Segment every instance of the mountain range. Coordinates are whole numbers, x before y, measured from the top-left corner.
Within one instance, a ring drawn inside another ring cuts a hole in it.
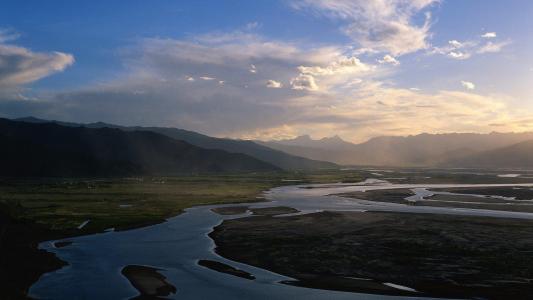
[[[530,145],[527,141],[533,141],[533,133],[498,133],[494,132],[488,134],[466,133],[434,134],[422,134],[403,137],[384,136],[373,138],[363,143],[356,144],[342,140],[339,136],[314,140],[307,136],[301,136],[293,139],[276,141],[257,142],[269,147],[295,155],[318,160],[325,160],[344,165],[414,167],[533,167],[533,163],[528,163],[533,154],[533,148],[529,149]],[[513,156],[512,162],[507,156]]]
[[[483,168],[529,168],[533,167],[533,140],[529,140],[527,141],[492,150],[484,151],[448,161],[442,166],[457,166]]]
[[[385,136],[373,138],[363,143],[356,144],[344,140],[338,136],[328,137],[316,140],[307,135],[291,139],[265,142],[212,137],[188,130],[166,127],[129,127],[99,122],[86,124],[51,121],[29,117],[14,120],[0,119],[0,138],[5,146],[0,151],[4,158],[2,175],[30,173],[35,176],[43,176],[153,174],[171,174],[193,172],[228,172],[290,170],[312,170],[337,168],[341,165],[403,167],[490,168],[533,168],[533,133],[496,133],[482,134],[470,133],[424,134],[405,136]]]
[[[232,172],[277,171],[281,169],[273,165],[241,153],[230,153],[222,150],[206,149],[150,131],[125,131],[114,128],[95,128],[64,126],[53,123],[30,123],[0,119],[0,139],[2,146],[0,150],[0,176],[122,176],[146,174],[163,175],[185,174],[204,172]]]
[[[258,144],[253,141],[245,140],[236,140],[224,138],[218,138],[205,135],[195,132],[176,128],[166,127],[145,127],[135,126],[129,127],[99,122],[84,124],[65,122],[52,120],[52,121],[40,119],[32,117],[14,119],[17,121],[40,124],[45,123],[54,123],[59,125],[73,127],[100,128],[114,128],[126,131],[148,131],[156,133],[178,140],[183,141],[195,146],[207,149],[214,149],[221,150],[232,153],[239,153],[247,155],[268,163],[285,170],[308,170],[337,168],[338,166],[332,162],[320,161],[314,160],[293,155]]]

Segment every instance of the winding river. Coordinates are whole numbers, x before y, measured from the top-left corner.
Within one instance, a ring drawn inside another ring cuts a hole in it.
[[[121,273],[123,267],[129,265],[144,265],[161,269],[161,273],[177,288],[177,293],[168,297],[178,299],[385,299],[412,299],[408,297],[373,295],[330,291],[289,286],[279,282],[289,278],[268,271],[225,259],[214,253],[214,243],[208,236],[212,229],[226,219],[242,217],[248,214],[226,216],[215,214],[210,210],[215,207],[232,206],[242,206],[242,204],[205,206],[189,208],[182,214],[169,219],[164,223],[128,231],[108,232],[68,239],[74,243],[66,247],[56,248],[53,241],[43,242],[40,247],[55,254],[70,265],[59,270],[45,274],[30,288],[30,296],[39,299],[127,299],[135,297],[138,293]],[[250,207],[288,206],[298,209],[302,214],[324,210],[351,211],[387,211],[468,215],[533,219],[533,213],[510,212],[474,209],[417,206],[350,199],[332,194],[381,189],[411,188],[416,192],[414,200],[427,195],[427,188],[477,187],[500,186],[533,186],[533,184],[487,184],[479,185],[447,184],[393,184],[378,180],[369,180],[356,184],[326,184],[285,186],[272,189],[264,193],[268,202],[244,204]],[[197,264],[199,259],[206,259],[219,261],[253,274],[256,279],[252,281],[207,269]]]

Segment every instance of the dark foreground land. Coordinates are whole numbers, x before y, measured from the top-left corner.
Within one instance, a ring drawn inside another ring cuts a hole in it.
[[[25,299],[31,285],[43,274],[60,268],[66,264],[51,253],[36,249],[39,243],[48,240],[63,239],[55,243],[56,247],[69,246],[68,237],[101,232],[108,228],[123,230],[163,222],[166,218],[179,214],[184,209],[195,205],[258,201],[262,191],[282,184],[281,179],[294,175],[279,173],[251,174],[169,177],[151,177],[100,179],[53,178],[49,179],[0,179],[0,299]],[[87,221],[86,226],[79,227]]]
[[[360,191],[345,193],[339,195],[341,196],[371,201],[386,202],[401,204],[407,204],[406,198],[415,194],[409,189],[390,189],[388,190],[373,190],[362,192],[364,191]]]
[[[224,273],[243,278],[251,280],[253,280],[256,278],[251,274],[249,273],[226,264],[217,261],[209,260],[199,260],[198,263],[201,266],[214,270],[218,272]]]
[[[481,188],[459,188],[437,189],[434,190],[438,191],[442,191],[451,193],[468,194],[472,194],[488,196],[513,197],[517,200],[533,200],[533,188],[527,187],[483,187]]]
[[[50,253],[37,249],[38,243],[48,240],[57,240],[55,247],[69,247],[69,237],[101,232],[109,228],[124,230],[162,222],[167,218],[181,213],[184,209],[195,205],[250,202],[261,201],[260,196],[262,192],[276,186],[289,184],[314,183],[358,182],[364,179],[364,174],[357,170],[325,170],[314,172],[278,172],[262,173],[193,175],[174,177],[91,178],[72,178],[0,179],[0,299],[26,299],[28,289],[43,274],[60,268],[66,264]],[[445,181],[441,175],[430,180],[461,183],[511,182],[524,179],[467,175],[446,175]],[[292,208],[278,208],[250,211],[257,220],[269,220],[271,215],[293,213]],[[375,289],[383,289],[382,285],[367,281],[365,285]],[[242,205],[237,211],[245,212],[249,209]],[[523,245],[522,237],[517,237],[516,242]],[[390,176],[397,177],[405,173],[392,174]],[[309,228],[322,226],[316,223]],[[421,179],[413,177],[406,181]],[[266,227],[265,232],[270,232],[271,228]],[[292,247],[289,239],[287,246]],[[268,261],[265,266],[270,269]],[[251,254],[260,249],[254,249]],[[335,281],[340,282],[335,275]]]
[[[447,297],[491,299],[530,299],[533,294],[533,221],[523,220],[442,215],[393,213],[322,212],[313,214],[285,217],[257,216],[225,221],[210,234],[217,244],[216,251],[224,257],[270,270],[297,279],[289,284],[315,288],[385,294],[438,296]],[[392,283],[412,288],[419,292],[402,291],[380,283]]]
[[[4,211],[8,210],[3,206],[0,212],[0,299],[22,299],[24,298],[31,283],[35,282],[43,273],[49,272],[60,268],[67,264],[60,260],[53,254],[37,248],[39,242],[45,240],[54,239],[66,236],[72,233],[67,231],[59,232],[51,230],[45,226],[39,225],[31,221],[15,219]]]
[[[68,237],[101,232],[109,228],[124,230],[159,223],[182,212],[186,208],[198,205],[263,201],[260,193],[276,186],[303,182],[310,183],[337,182],[342,180],[359,181],[363,179],[356,171],[338,172],[340,171],[300,172],[289,172],[246,173],[228,174],[210,174],[168,177],[92,178],[38,178],[34,179],[8,178],[0,178],[0,299],[25,299],[30,286],[43,274],[60,268],[66,264],[51,253],[37,249],[38,243],[49,240],[61,240],[54,245],[60,247],[69,246]],[[77,227],[85,223],[81,229]]]
[[[164,297],[177,292],[176,288],[165,279],[167,278],[158,272],[161,270],[145,266],[129,265],[122,269],[121,273],[126,277],[135,288],[139,291],[140,295],[133,299],[161,299],[159,297]]]

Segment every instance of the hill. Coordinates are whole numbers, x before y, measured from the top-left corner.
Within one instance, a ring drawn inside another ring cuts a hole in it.
[[[247,140],[236,140],[224,138],[218,138],[212,137],[195,132],[176,128],[164,127],[131,127],[121,126],[99,122],[95,123],[83,124],[70,123],[58,121],[49,121],[30,117],[25,118],[20,118],[15,120],[33,123],[47,123],[51,122],[67,126],[84,126],[90,128],[116,128],[128,131],[149,131],[161,134],[177,140],[181,140],[201,148],[222,150],[233,153],[242,153],[271,164],[283,169],[290,170],[302,170],[325,169],[337,168],[338,166],[331,162],[319,161],[293,155]]]
[[[453,161],[480,152],[493,150],[529,140],[533,140],[533,133],[494,133],[487,134],[465,133],[435,134],[424,134],[402,137],[385,136],[373,138],[364,143],[356,144],[346,142],[340,143],[336,141],[337,147],[332,147],[331,138],[327,139],[315,140],[300,137],[292,140],[261,142],[262,144],[285,152],[306,157],[312,159],[325,160],[347,165],[388,166],[408,167],[419,166],[423,167],[441,165],[449,161]]]
[[[473,154],[457,159],[448,161],[442,164],[443,166],[454,167],[464,167],[487,168],[510,168],[529,169],[533,168],[533,140],[531,140],[509,146]]]
[[[279,168],[246,155],[218,150],[205,149],[149,131],[124,131],[112,128],[93,128],[64,126],[52,123],[29,123],[0,119],[0,140],[3,145],[0,149],[0,176],[117,176],[141,174],[177,174],[203,172],[228,172],[273,171]]]

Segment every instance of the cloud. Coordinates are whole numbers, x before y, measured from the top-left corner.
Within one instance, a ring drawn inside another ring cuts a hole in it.
[[[282,88],[283,86],[283,84],[281,82],[273,80],[268,80],[266,86],[269,88]]]
[[[427,40],[430,35],[430,14],[426,13],[426,21],[420,25],[415,24],[413,18],[439,0],[418,0],[414,1],[402,0],[381,0],[377,1],[357,0],[295,0],[291,2],[293,8],[301,10],[308,10],[318,15],[326,16],[343,22],[342,32],[351,38],[361,47],[370,49],[374,51],[387,52],[397,56],[425,49],[429,46]]]
[[[13,30],[9,29],[4,29],[0,28],[0,43],[4,43],[10,41],[18,39],[20,36],[21,35],[17,32]]]
[[[307,67],[305,66],[299,66],[298,69],[301,73],[316,76],[321,76],[341,74],[351,74],[363,72],[368,71],[369,67],[365,64],[361,62],[358,58],[354,57],[343,57],[337,61],[332,62],[328,65],[324,67],[318,66]]]
[[[511,43],[508,41],[503,41],[505,42],[492,43],[494,42],[489,42],[481,46],[477,51],[477,53],[481,54],[486,53],[495,53],[499,52],[506,46]]]
[[[452,58],[460,60],[467,59],[471,57],[471,54],[466,52],[454,51],[450,51],[447,55]]]
[[[427,93],[406,89],[386,87],[376,81],[363,83],[349,93],[321,93],[291,94],[291,89],[281,89],[274,93],[267,92],[262,95],[255,90],[240,89],[223,92],[216,89],[192,88],[196,85],[171,86],[166,83],[155,83],[148,85],[145,94],[136,94],[129,92],[133,84],[61,94],[47,101],[24,101],[0,102],[0,112],[15,111],[22,115],[35,114],[51,118],[84,122],[100,120],[129,125],[147,125],[162,124],[192,129],[214,135],[241,138],[254,138],[267,139],[293,136],[307,133],[319,137],[327,136],[334,132],[353,141],[363,141],[373,136],[390,134],[401,135],[421,133],[460,132],[490,132],[494,128],[489,124],[508,124],[500,130],[526,129],[526,125],[531,129],[533,125],[522,124],[516,125],[511,121],[526,118],[507,106],[501,96],[479,95],[472,92],[446,91]],[[255,94],[257,98],[249,98]],[[120,106],[120,110],[112,109]]]
[[[292,89],[297,90],[317,91],[319,89],[317,83],[316,85],[315,79],[312,75],[304,74],[299,74],[298,76],[291,79],[290,82]]]
[[[496,53],[502,51],[504,47],[510,44],[510,41],[502,41],[498,42],[486,41],[478,39],[471,40],[462,41],[454,40],[450,40],[446,45],[439,47],[434,47],[427,53],[431,55],[434,54],[438,54],[446,56],[453,59],[462,60],[468,59],[477,54],[492,53]],[[487,38],[485,35],[490,34],[488,33],[481,36]],[[494,34],[493,38],[497,37]]]
[[[344,48],[332,46],[314,48],[307,45],[298,46],[291,43],[265,39],[257,35],[228,33],[228,35],[218,34],[218,39],[214,41],[201,36],[188,39],[165,39],[153,38],[143,39],[118,51],[123,62],[123,69],[109,80],[66,92],[39,94],[39,99],[22,109],[11,102],[14,98],[3,98],[0,114],[12,116],[34,114],[41,117],[83,122],[102,121],[130,125],[148,125],[161,124],[191,129],[215,135],[234,136],[245,128],[249,131],[278,126],[283,122],[292,122],[295,106],[299,106],[297,99],[317,89],[317,83],[312,79],[305,80],[306,75],[300,77],[299,66],[331,67],[334,74],[353,68],[354,60],[345,61]],[[295,79],[288,89],[265,89],[265,83],[274,78],[279,83]],[[250,76],[251,65],[260,71]],[[200,77],[216,78],[217,85],[211,80],[204,80]],[[324,80],[336,75],[318,76]]]
[[[200,76],[199,78],[203,80],[209,81],[217,79],[212,77],[206,76]]]
[[[397,59],[390,55],[386,55],[381,59],[377,61],[381,64],[386,64],[399,65],[400,63]]]
[[[54,73],[60,72],[74,63],[74,57],[70,54],[59,52],[34,52],[26,48],[5,43],[17,38],[18,34],[4,30],[0,30],[0,87],[4,88],[13,88],[36,81],[40,79],[48,76]]]
[[[320,95],[310,94],[305,96],[305,105],[298,106],[291,121],[280,123],[286,126],[279,125],[250,131],[242,130],[241,135],[245,137],[251,136],[262,139],[268,139],[275,135],[298,135],[306,133],[319,137],[328,136],[334,132],[355,142],[359,142],[375,136],[384,135],[406,135],[426,132],[431,133],[456,132],[489,132],[493,130],[492,123],[508,124],[504,129],[511,130],[516,127],[511,126],[510,120],[518,118],[519,113],[515,112],[498,96],[488,96],[475,94],[471,92],[449,91],[439,91],[435,93],[424,93],[407,89],[385,87],[380,84],[364,84],[358,89],[349,94],[340,94]]]
[[[361,141],[376,135],[461,131],[490,132],[494,128],[488,124],[510,124],[505,129],[519,128],[510,121],[517,119],[526,119],[525,110],[517,111],[505,104],[513,101],[499,95],[479,95],[472,90],[423,92],[417,89],[397,88],[390,83],[388,70],[393,69],[389,64],[371,64],[356,57],[346,48],[338,46],[317,48],[269,39],[255,35],[230,33],[226,35],[218,33],[216,41],[201,36],[184,39],[143,39],[119,52],[125,68],[111,80],[80,89],[53,93],[39,94],[37,99],[17,94],[0,101],[0,116],[18,116],[35,115],[39,117],[79,122],[101,121],[129,125],[161,125],[189,129],[216,136],[242,138],[250,137],[257,138],[289,137],[305,133],[318,137],[330,135],[335,132],[353,141]],[[275,87],[284,82],[288,88],[271,89],[264,86]],[[251,64],[261,71],[250,75]],[[200,77],[217,78],[213,80],[204,80]]]
[[[455,49],[463,47],[463,44],[460,42],[456,40],[451,40],[447,42]]]
[[[482,35],[480,36],[483,38],[496,38],[497,36],[496,32],[487,32]]]
[[[471,82],[467,81],[461,81],[461,84],[465,89],[470,90],[474,90],[475,88],[475,84]]]
[[[352,83],[361,81],[361,78],[354,78],[354,76],[363,77],[377,74],[375,66],[364,63],[356,57],[339,56],[337,59],[325,65],[318,65],[308,66],[302,65],[297,68],[300,73],[298,76],[291,79],[291,85],[293,89],[299,90],[316,91],[320,90],[324,91],[328,91],[348,85],[352,85]]]
[[[257,73],[257,70],[255,65],[251,64],[250,67],[249,72],[252,73]]]

